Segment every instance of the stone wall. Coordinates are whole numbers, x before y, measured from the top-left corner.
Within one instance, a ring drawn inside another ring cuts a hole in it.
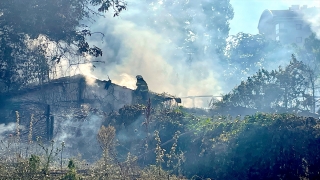
[[[0,123],[15,123],[17,119],[16,112],[19,112],[19,123],[21,126],[22,130],[21,134],[27,136],[30,125],[31,117],[33,114],[33,134],[47,139],[48,121],[49,123],[52,116],[56,125],[65,120],[67,116],[71,117],[81,113],[84,107],[89,108],[94,108],[105,112],[116,111],[125,105],[130,105],[132,101],[133,90],[111,83],[108,89],[105,88],[107,81],[95,80],[95,83],[91,85],[86,84],[84,76],[79,75],[71,77],[67,77],[53,80],[49,83],[38,86],[34,86],[8,93],[2,95],[1,99],[2,101],[0,109]]]

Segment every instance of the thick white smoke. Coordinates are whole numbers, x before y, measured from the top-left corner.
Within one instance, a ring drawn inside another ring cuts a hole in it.
[[[97,44],[105,52],[102,59],[107,63],[99,65],[92,73],[100,79],[108,79],[107,75],[116,83],[131,88],[135,88],[135,75],[142,75],[148,84],[151,91],[160,93],[164,92],[181,97],[187,96],[208,95],[220,95],[222,92],[222,87],[223,81],[219,80],[223,67],[221,67],[214,48],[211,48],[206,38],[217,35],[219,29],[206,31],[207,24],[204,23],[208,15],[204,13],[200,6],[201,2],[192,2],[192,13],[197,13],[196,22],[191,23],[186,20],[184,23],[186,27],[190,28],[189,36],[184,37],[186,30],[181,27],[182,17],[187,19],[188,15],[182,6],[175,5],[163,7],[162,3],[171,3],[160,1],[149,4],[144,1],[139,2],[129,0],[128,5],[129,9],[118,18],[107,16],[98,20],[91,28],[95,31],[99,31],[105,34],[104,40],[101,44],[101,38],[91,39],[91,44]],[[194,41],[193,44],[199,52],[193,52],[187,53],[183,48],[186,39],[183,38],[189,38],[188,41]],[[207,106],[200,101],[195,105],[200,106]],[[176,0],[175,3],[181,2]]]
[[[303,12],[303,17],[305,21],[309,24],[310,24],[310,27],[313,33],[315,33],[316,37],[316,38],[320,40],[320,7],[316,8],[315,8],[311,11],[307,11]]]
[[[96,115],[89,114],[84,120],[77,120],[71,117],[57,118],[55,126],[56,131],[54,140],[59,144],[65,141],[64,156],[65,158],[74,156],[79,153],[85,159],[91,161],[97,160],[100,157],[101,151],[99,144],[96,137],[100,128],[102,124],[102,118]]]

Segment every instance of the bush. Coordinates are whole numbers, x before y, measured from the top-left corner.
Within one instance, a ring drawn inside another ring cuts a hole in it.
[[[320,125],[319,120],[309,117],[310,118],[301,117],[289,114],[258,114],[245,117],[243,121],[237,120],[228,120],[222,119],[208,122],[202,139],[197,141],[196,146],[203,147],[196,150],[201,153],[197,161],[191,160],[187,161],[187,165],[186,169],[190,170],[189,175],[196,174],[200,176],[218,179],[299,179],[303,178],[312,179],[319,179],[320,155],[320,148],[319,129]]]

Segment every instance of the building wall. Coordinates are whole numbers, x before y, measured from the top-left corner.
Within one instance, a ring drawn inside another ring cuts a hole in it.
[[[260,34],[265,34],[267,38],[279,41],[284,44],[290,44],[294,43],[299,46],[303,46],[305,38],[309,37],[312,32],[309,25],[304,21],[302,17],[302,13],[307,12],[309,9],[305,6],[301,7],[297,6],[293,6],[286,10],[265,10],[262,14],[259,21],[258,28]]]
[[[285,44],[290,44],[294,43],[300,46],[302,46],[304,42],[304,39],[310,36],[312,32],[311,31],[309,25],[304,22],[303,20],[299,19],[275,19],[274,25],[275,33],[273,39],[281,42]]]
[[[92,85],[87,85],[83,76],[74,76],[74,77],[62,78],[41,86],[37,86],[14,92],[8,93],[5,102],[5,106],[0,107],[0,123],[15,123],[17,119],[16,112],[19,112],[19,124],[22,129],[20,134],[24,134],[24,141],[27,141],[31,118],[33,115],[33,133],[34,137],[39,136],[46,139],[48,118],[53,116],[55,125],[60,124],[64,121],[66,121],[66,117],[75,117],[81,120],[84,111],[95,108],[101,111],[108,112],[114,110],[116,111],[125,105],[129,105],[133,102],[132,100],[133,90],[112,83],[108,89],[105,89],[106,81],[96,80],[96,83]],[[48,113],[48,106],[50,106],[50,110]]]
[[[80,76],[74,76],[76,77],[64,78],[52,82],[48,84],[36,89],[32,88],[25,92],[14,96],[10,100],[11,102],[20,103],[34,103],[39,104],[48,105],[52,106],[52,111],[58,111],[62,108],[71,107],[80,107],[83,103],[89,104],[93,107],[98,108],[104,111],[117,110],[124,106],[128,104],[132,104],[132,96],[133,90],[112,83],[108,89],[105,89],[106,81],[96,80],[96,83],[92,85],[87,85],[85,81],[84,77]]]

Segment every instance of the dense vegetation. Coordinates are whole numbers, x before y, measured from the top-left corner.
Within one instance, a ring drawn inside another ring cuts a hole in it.
[[[257,114],[234,118],[227,116],[197,117],[188,113],[184,108],[164,109],[153,112],[152,119],[154,120],[149,125],[150,130],[155,128],[162,143],[161,148],[165,149],[163,156],[163,164],[162,168],[186,175],[190,178],[194,175],[204,178],[221,179],[298,179],[302,178],[311,179],[317,179],[319,171],[317,167],[319,166],[319,159],[318,155],[319,149],[319,120],[311,117],[304,117],[291,114],[273,114],[257,113]],[[132,148],[131,153],[136,155],[140,158],[146,155],[143,146],[145,137],[141,137],[135,141],[119,141],[120,144]],[[170,166],[166,166],[166,162],[174,162],[179,165],[176,169]],[[148,146],[153,147],[157,145],[156,142],[148,141]],[[154,156],[147,162],[151,163],[156,160],[156,155],[152,155]],[[112,117],[119,121],[124,114]],[[145,164],[146,158],[139,162]],[[130,113],[130,111],[121,111],[124,113]],[[132,136],[139,136],[137,132]],[[176,152],[172,152],[173,145]],[[170,156],[171,152],[175,155]],[[173,157],[176,159],[168,159]]]
[[[97,135],[103,153],[99,161],[88,164],[79,157],[68,160],[64,158],[64,144],[59,145],[52,142],[50,147],[44,146],[41,141],[30,143],[28,145],[31,156],[27,158],[19,157],[19,150],[23,144],[19,143],[16,136],[3,142],[2,146],[7,156],[2,158],[1,175],[3,179],[25,177],[43,179],[51,177],[73,179],[80,177],[84,179],[115,178],[131,179],[133,176],[138,179],[159,178],[165,179],[169,176],[172,180],[182,175],[187,178],[200,179],[208,178],[217,179],[319,179],[319,134],[320,123],[318,119],[290,114],[271,114],[259,113],[241,118],[234,118],[227,116],[198,117],[188,113],[188,110],[181,107],[155,109],[151,111],[150,117],[144,115],[146,111],[150,111],[147,107],[139,105],[138,108],[132,107],[123,109],[120,114],[106,116],[105,122],[108,126],[102,126]],[[137,109],[136,113],[140,113],[143,123],[134,129],[134,124],[140,124],[139,118],[124,127],[120,124],[122,118],[128,116],[133,112],[129,109]],[[130,137],[130,141],[122,140],[119,134],[125,129]],[[38,147],[38,151],[31,151]],[[31,152],[38,152],[38,154],[31,154]],[[141,113],[140,107],[145,111]]]
[[[294,55],[292,55],[292,59],[289,64],[283,68],[281,67],[277,70],[268,71],[264,69],[260,69],[257,73],[252,76],[248,77],[246,81],[242,81],[240,85],[236,86],[230,93],[226,94],[222,97],[222,100],[212,104],[212,107],[221,113],[230,114],[234,114],[237,112],[233,112],[237,107],[241,107],[240,111],[248,110],[246,111],[257,112],[291,112],[302,113],[315,112],[316,107],[315,100],[315,86],[316,76],[311,68],[301,61],[298,61]]]

